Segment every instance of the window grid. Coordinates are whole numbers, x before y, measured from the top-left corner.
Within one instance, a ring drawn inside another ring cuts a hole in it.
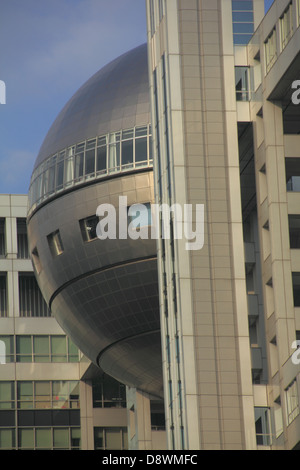
[[[21,362],[24,363],[38,362],[61,363],[71,363],[79,361],[79,350],[69,338],[63,335],[19,335],[15,336],[11,335],[2,335],[0,338],[0,344],[2,347],[0,355],[1,363]]]
[[[36,450],[34,449],[43,450],[54,450],[58,449],[63,450],[80,450],[80,427],[62,427],[18,427],[18,443],[17,448],[21,450]]]
[[[79,381],[17,381],[17,399],[16,401],[17,409],[22,410],[28,409],[32,410],[41,409],[80,409],[79,388]]]
[[[118,172],[128,171],[132,169],[148,167],[152,167],[151,144],[151,127],[148,125],[121,131],[85,141],[71,146],[50,157],[36,168],[32,176],[29,192],[29,211],[34,209],[42,202],[56,193],[60,191],[89,180],[97,179]]]

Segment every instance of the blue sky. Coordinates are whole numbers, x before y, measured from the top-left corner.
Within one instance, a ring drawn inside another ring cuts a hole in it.
[[[6,105],[0,105],[0,193],[27,193],[32,169],[41,144],[49,128],[57,115],[67,101],[90,76],[111,60],[146,41],[145,0],[0,0],[0,79],[6,83]],[[273,0],[266,0],[266,6],[268,9]]]

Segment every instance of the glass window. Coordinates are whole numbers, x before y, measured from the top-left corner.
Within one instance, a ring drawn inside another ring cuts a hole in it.
[[[239,45],[246,45],[250,40],[254,31],[253,1],[236,1],[232,0],[232,10],[233,32],[233,36],[234,44]]]
[[[47,409],[51,408],[51,399],[50,386],[50,382],[42,381],[38,381],[34,383],[34,391],[35,409]]]
[[[143,137],[145,138],[136,138],[135,141],[135,162],[139,162],[146,161],[147,159],[147,137]]]
[[[97,148],[97,164],[96,171],[99,172],[104,173],[106,170],[106,137],[105,139],[105,144],[98,147]],[[100,141],[99,143],[103,141],[98,140]]]
[[[26,336],[22,336],[20,335],[16,337],[16,358],[17,362],[32,362],[32,337],[28,335]]]
[[[294,304],[295,307],[300,307],[300,273],[298,272],[293,272],[292,275],[293,290]]]
[[[53,408],[63,409],[65,408],[69,408],[69,383],[66,381],[54,381],[52,385],[52,392]]]
[[[21,449],[34,449],[34,430],[31,428],[20,428],[18,431],[18,447]]]
[[[4,274],[0,273],[0,317],[6,317],[7,315],[7,295],[6,278],[6,274]]]
[[[269,37],[265,43],[265,53],[266,69],[267,74],[275,62],[277,58],[277,53],[276,34],[276,30],[275,27]]]
[[[17,237],[18,255],[17,255],[19,259],[25,259],[29,258],[28,243],[27,232],[26,219],[24,218],[18,218],[17,221]]]
[[[17,393],[18,405],[18,409],[33,409],[33,383],[30,381],[26,381],[22,382],[17,382]]]
[[[54,257],[58,256],[63,253],[64,249],[61,237],[59,230],[56,230],[56,231],[52,233],[47,236],[48,243],[52,256]]]
[[[93,175],[95,171],[95,151],[96,141],[95,139],[91,141],[88,141],[87,143],[85,157],[85,175],[89,175],[93,176]]]
[[[293,249],[299,249],[300,247],[300,215],[290,215],[288,216],[289,224],[290,248]]]
[[[76,449],[80,449],[81,441],[81,437],[80,428],[71,428],[71,449],[75,450]]]
[[[290,39],[293,33],[293,27],[292,6],[292,2],[285,11],[283,15],[280,19],[281,44],[282,50],[286,46]]]
[[[127,449],[128,446],[127,441],[127,428],[114,427],[104,428],[100,427],[96,427],[94,430],[94,442],[95,450],[120,450]]]
[[[3,336],[0,336],[0,364],[4,364],[12,362],[14,362],[14,337],[12,336],[7,335]]]
[[[53,446],[54,448],[65,449],[69,449],[69,429],[67,428],[54,428],[53,431]]]
[[[299,405],[298,390],[296,378],[289,386],[285,391],[286,405],[287,414],[288,426],[299,414]]]
[[[37,275],[41,272],[41,268],[42,269],[40,260],[38,251],[36,247],[35,247],[32,252],[31,256],[34,269]]]
[[[255,417],[256,437],[257,445],[270,446],[272,442],[271,441],[270,424],[270,420],[269,409],[264,407],[255,407],[254,409],[255,413]]]
[[[111,172],[114,171],[119,171],[120,163],[120,133],[111,133],[109,137],[109,156],[108,167]]]
[[[122,166],[131,167],[132,167],[133,161],[133,140],[131,139],[132,140],[127,140],[122,142]]]
[[[75,165],[75,180],[79,180],[82,179],[83,175],[84,156],[84,152],[85,144],[83,143],[76,145]]]
[[[95,450],[100,450],[104,449],[104,429],[102,428],[94,428],[94,446]]]
[[[5,246],[5,218],[0,218],[0,258],[4,258],[5,256],[5,251],[6,253]]]
[[[67,156],[65,164],[65,182],[64,180],[65,187],[69,186],[70,184],[74,179],[74,166],[75,150],[75,146],[74,146],[67,148]]]
[[[56,165],[57,155],[54,155],[50,160],[49,174],[48,181],[48,191],[49,195],[53,194],[55,190],[55,175]]]
[[[52,438],[51,429],[49,428],[38,428],[40,429],[35,429],[35,434],[36,448],[39,449],[51,449],[52,447]]]
[[[56,182],[56,188],[57,190],[62,188],[63,187],[64,177],[64,165],[65,151],[61,151],[58,157],[57,167]]]
[[[285,158],[286,179],[287,191],[293,191],[297,192],[300,191],[300,176],[299,159],[297,158]]]
[[[15,407],[14,404],[14,399],[15,401],[14,394],[14,382],[10,381],[1,381],[0,384],[0,409],[12,409]]]
[[[49,337],[47,336],[34,336],[33,339],[34,362],[49,362]]]
[[[69,362],[77,362],[79,359],[79,352],[77,347],[68,337],[68,358]]]
[[[237,101],[249,101],[250,99],[249,86],[249,68],[247,67],[235,67],[235,75],[236,93],[236,97]]]
[[[90,217],[80,220],[79,222],[82,236],[84,241],[87,242],[97,239],[97,234],[96,229],[97,225],[99,222],[99,218],[96,216],[90,216]]]
[[[15,430],[13,429],[0,429],[0,449],[4,450],[5,449],[10,450],[14,448],[15,448]]]
[[[66,337],[64,336],[51,336],[51,361],[54,362],[67,362],[67,346]]]

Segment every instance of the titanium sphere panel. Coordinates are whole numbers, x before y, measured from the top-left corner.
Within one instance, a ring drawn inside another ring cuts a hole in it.
[[[29,245],[37,280],[43,295],[57,321],[83,353],[105,372],[125,384],[145,391],[159,397],[163,396],[161,356],[156,244],[155,240],[110,239],[102,240],[95,238],[89,241],[83,240],[81,221],[94,216],[99,204],[112,204],[118,210],[119,196],[127,196],[128,206],[137,203],[154,203],[153,170],[151,166],[141,167],[137,166],[114,174],[108,173],[97,179],[86,179],[44,198],[29,214],[27,222]],[[35,163],[35,171],[52,155],[73,144],[104,135],[150,124],[150,111],[148,77],[147,46],[143,45],[125,54],[103,68],[84,84],[65,106],[48,132]],[[54,234],[59,234],[59,250],[54,257],[49,241]]]

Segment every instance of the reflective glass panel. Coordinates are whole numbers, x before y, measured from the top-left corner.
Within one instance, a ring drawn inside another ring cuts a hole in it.
[[[19,438],[18,439],[18,444],[19,448],[24,449],[34,449],[34,430],[31,428],[27,428],[25,429],[19,429],[18,434]]]
[[[14,407],[14,383],[10,381],[3,381],[1,382],[0,383],[0,409],[13,409]]]
[[[51,336],[51,358],[52,362],[67,362],[66,337],[62,336]]]
[[[47,336],[34,336],[33,339],[34,360],[36,362],[49,362],[49,337]]]
[[[16,346],[17,362],[32,362],[32,343],[31,336],[17,336],[16,341]]]
[[[41,428],[35,430],[36,444],[36,448],[39,449],[48,449],[52,448],[52,440],[51,429],[49,428]]]
[[[25,381],[23,382],[18,382],[17,385],[18,409],[33,409],[33,383],[30,381]]]
[[[53,444],[54,448],[68,449],[69,447],[69,429],[67,428],[54,428],[53,431]]]

